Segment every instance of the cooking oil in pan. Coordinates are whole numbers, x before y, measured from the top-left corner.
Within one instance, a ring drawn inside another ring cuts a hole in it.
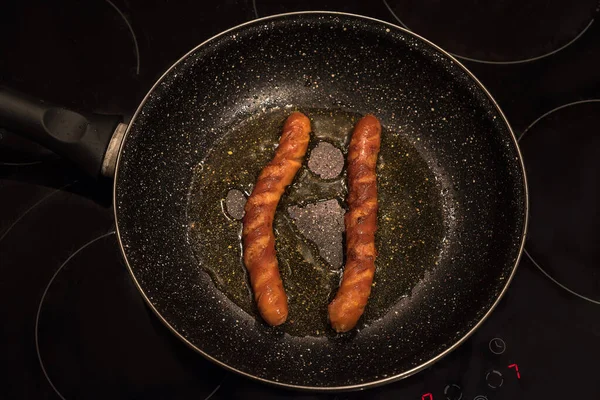
[[[371,295],[362,321],[368,323],[380,318],[421,280],[426,271],[432,269],[440,253],[442,240],[445,232],[440,191],[433,173],[407,138],[384,127],[377,170],[379,207],[378,218],[376,271]],[[260,171],[271,159],[275,151],[284,121],[292,110],[276,109],[253,117],[236,126],[216,144],[196,170],[189,201],[190,239],[200,266],[209,273],[217,287],[242,309],[259,318],[242,258],[241,223],[227,215],[224,202],[229,190],[238,189],[249,195]],[[310,238],[304,237],[287,210],[291,207],[334,199],[344,206],[347,193],[345,171],[335,179],[323,180],[307,168],[307,156],[303,166],[279,203],[274,222],[277,256],[284,286],[289,299],[289,320],[279,328],[294,336],[311,336],[334,335],[327,321],[327,306],[335,294],[342,274],[342,269],[326,261]],[[346,153],[352,129],[361,115],[333,110],[307,109],[302,111],[312,120],[311,149],[320,141],[327,141]]]

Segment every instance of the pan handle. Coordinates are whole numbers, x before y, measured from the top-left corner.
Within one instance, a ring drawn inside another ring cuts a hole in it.
[[[91,177],[98,177],[102,175],[112,175],[117,157],[107,157],[107,166],[102,166],[110,143],[113,149],[112,154],[116,155],[122,136],[111,141],[114,132],[124,131],[121,116],[86,113],[82,113],[32,98],[16,91],[0,86],[0,127],[39,143],[63,157],[73,162]]]

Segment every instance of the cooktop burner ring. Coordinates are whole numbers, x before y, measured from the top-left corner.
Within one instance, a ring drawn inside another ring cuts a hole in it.
[[[253,11],[255,16],[255,18],[259,18],[258,10],[257,9],[256,0],[252,0]]]
[[[132,26],[129,21],[121,10],[110,0],[106,0],[107,3],[114,8],[124,21],[127,27],[131,34],[134,46],[136,58],[136,75],[140,75],[140,54],[138,42],[137,38]]]
[[[464,60],[483,64],[500,65],[510,65],[526,63],[546,58],[563,50],[570,46],[583,36],[591,27],[595,20],[595,14],[589,21],[575,36],[565,43],[556,48],[535,56],[524,58],[518,58],[514,60],[490,60],[481,58],[471,57],[465,55],[461,55],[456,52],[446,49],[444,45],[435,38],[430,37],[423,32],[415,31],[415,33],[420,34],[435,42],[445,48],[449,53],[458,58]],[[382,0],[384,5],[395,20],[403,27],[409,30],[413,31],[397,14],[387,0]],[[600,10],[600,3],[596,5],[595,13],[597,14]]]
[[[20,216],[13,221],[8,227],[0,236],[0,243],[4,239],[17,224],[28,214],[38,206],[51,197],[56,194],[62,191],[68,187],[77,183],[77,181],[73,181],[48,193],[36,202],[23,212],[22,212]],[[42,161],[38,162],[41,163]]]
[[[6,14],[1,22],[0,36],[12,38],[4,51],[12,56],[0,63],[0,73],[3,77],[3,84],[13,89],[43,100],[77,110],[107,114],[126,114],[140,102],[132,96],[145,83],[141,73],[141,46],[144,42],[139,42],[143,37],[135,32],[133,24],[121,9],[125,6],[111,0],[106,0],[81,7],[74,1],[61,2],[57,8],[43,3],[28,8],[18,3],[6,9]],[[43,146],[0,127],[0,166],[18,167],[31,166],[57,160],[59,156]]]
[[[101,384],[111,392],[116,387],[132,396],[155,395],[165,388],[147,388],[139,383],[146,379],[154,379],[165,374],[176,377],[170,384],[184,384],[186,396],[207,400],[214,396],[222,387],[224,381],[230,374],[201,357],[192,353],[157,321],[139,295],[122,263],[114,228],[107,232],[100,234],[71,253],[51,276],[43,291],[37,307],[33,336],[38,363],[46,380],[54,392],[63,400],[82,396],[81,390]],[[138,333],[127,335],[124,320],[139,328]],[[118,387],[124,377],[131,379],[134,384],[125,388]],[[162,358],[161,354],[173,354],[175,365]],[[84,344],[94,340],[96,351],[89,351]],[[197,380],[204,376],[207,382],[196,385]],[[155,347],[155,343],[164,343],[162,349]],[[88,296],[79,296],[83,290]],[[90,376],[90,371],[94,371],[94,376]],[[97,288],[91,290],[90,284]]]
[[[35,323],[35,332],[34,332],[36,352],[39,364],[46,379],[49,384],[55,392],[62,400],[66,400],[66,398],[62,395],[49,376],[46,369],[41,355],[39,343],[39,322],[43,304],[47,294],[55,279],[69,262],[79,253],[89,246],[100,240],[116,233],[115,231],[110,231],[93,239],[82,246],[74,252],[63,262],[52,276],[44,290],[37,309]],[[54,192],[47,196],[49,198]],[[40,201],[41,203],[45,198]]]
[[[591,303],[598,305],[600,305],[600,301],[595,300],[580,294],[573,290],[562,284],[545,271],[543,267],[538,263],[535,260],[529,253],[525,248],[524,253],[533,264],[537,268],[550,280],[559,287],[573,295]]]
[[[0,166],[17,167],[21,167],[37,165],[42,163],[45,161],[39,160],[38,161],[24,162],[0,162]]]
[[[524,251],[524,252],[527,257],[540,272],[560,288],[577,297],[593,304],[600,305],[600,301],[581,293],[571,285],[563,283],[552,274],[539,262],[536,259],[527,248],[527,242]],[[587,104],[600,104],[600,99],[587,99],[564,104],[548,111],[536,119],[519,135],[518,140],[520,143],[527,133],[531,131],[533,127],[546,118],[562,110],[575,106]],[[529,159],[524,151],[524,157],[526,168]],[[530,193],[532,191],[530,186]]]

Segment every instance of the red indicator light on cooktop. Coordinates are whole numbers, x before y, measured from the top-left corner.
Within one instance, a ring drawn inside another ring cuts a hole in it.
[[[516,364],[512,364],[507,367],[509,368],[514,368],[516,372],[517,377],[519,380],[521,376],[520,375],[519,368],[518,370],[518,365]]]
[[[433,400],[433,395],[431,393],[427,393],[423,395],[422,394],[421,400]]]

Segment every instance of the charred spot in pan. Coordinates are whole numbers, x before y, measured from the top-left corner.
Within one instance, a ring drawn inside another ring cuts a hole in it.
[[[280,272],[288,298],[289,308],[288,322],[276,329],[296,336],[337,336],[330,327],[327,318],[327,306],[335,294],[339,285],[344,255],[343,217],[347,192],[345,167],[329,180],[310,171],[310,152],[303,165],[278,205],[273,225]],[[284,121],[291,110],[275,109],[258,114],[231,128],[231,132],[215,143],[196,171],[189,204],[190,231],[195,254],[200,266],[211,276],[216,286],[241,308],[259,320],[242,258],[240,213],[222,207],[221,201],[242,201],[242,194],[248,196],[262,167],[270,161]],[[401,135],[384,128],[377,173],[379,207],[378,218],[376,271],[371,296],[361,322],[369,324],[383,316],[421,280],[428,269],[434,268],[444,230],[440,191],[430,168],[414,146]],[[360,114],[334,110],[308,109],[302,111],[312,119],[311,152],[324,142],[343,156],[347,153],[350,133]],[[340,165],[333,163],[328,165],[333,171],[322,170],[325,176],[331,176]],[[229,151],[235,152],[235,157],[227,156]]]

